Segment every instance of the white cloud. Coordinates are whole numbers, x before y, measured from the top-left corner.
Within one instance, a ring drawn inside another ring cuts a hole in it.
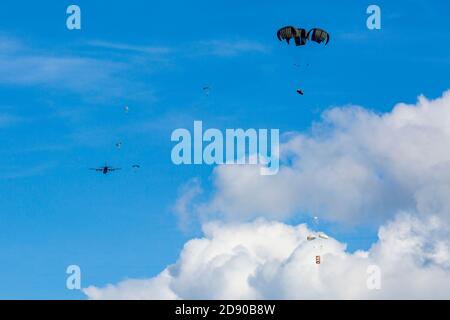
[[[171,300],[179,299],[178,298],[169,287],[171,279],[168,271],[164,271],[157,277],[146,280],[128,280],[121,283],[116,286],[110,285],[101,289],[94,287],[85,288],[85,292],[91,299],[118,300],[148,300],[155,299],[164,300],[162,299]]]
[[[194,47],[193,52],[202,55],[210,55],[222,57],[232,57],[237,56],[241,54],[248,53],[268,53],[268,48],[264,45],[258,42],[249,40],[210,40],[208,41],[200,41],[195,43]]]
[[[244,39],[234,40],[217,39],[213,40],[208,40],[194,41],[190,43],[185,43],[178,47],[158,46],[149,46],[124,43],[119,43],[97,40],[88,42],[88,45],[97,48],[128,52],[141,53],[152,56],[153,58],[167,56],[170,54],[177,55],[184,55],[190,58],[200,56],[233,57],[247,53],[267,53],[270,49],[263,44],[256,41]]]
[[[450,245],[448,232],[436,217],[420,220],[410,215],[403,214],[380,229],[378,242],[367,252],[346,253],[346,246],[334,239],[322,240],[321,244],[305,239],[310,232],[305,225],[291,226],[280,223],[261,221],[243,224],[210,223],[204,227],[205,238],[191,240],[184,247],[176,264],[168,268],[156,277],[148,280],[129,280],[103,288],[89,287],[83,291],[92,299],[312,299],[369,299],[450,298]],[[366,284],[369,276],[366,269],[371,265],[377,265],[381,271],[381,290],[369,290]],[[322,262],[319,266],[314,260],[317,254],[321,254]]]
[[[214,191],[209,201],[203,202],[195,200],[201,190],[196,183],[180,197],[179,204],[185,214],[189,208],[201,216],[207,215],[226,219],[226,221],[204,224],[204,238],[189,241],[181,252],[178,262],[150,280],[129,280],[102,289],[91,286],[83,291],[91,298],[124,298],[231,299],[409,299],[450,299],[450,147],[450,90],[439,99],[431,100],[421,97],[415,105],[398,104],[391,112],[379,115],[359,107],[334,108],[324,113],[322,121],[314,126],[311,134],[290,133],[281,149],[283,163],[277,176],[261,176],[257,167],[243,166],[221,166],[216,168],[213,175]],[[271,220],[283,220],[299,212],[307,212],[349,225],[363,221],[380,223],[379,240],[367,251],[348,252],[344,244],[335,239],[307,242],[306,237],[311,231],[304,225],[294,226],[263,220],[252,222],[242,221],[262,217]],[[381,269],[381,290],[367,289],[368,269],[373,264]],[[323,263],[318,267],[314,259],[319,252]]]
[[[180,195],[177,199],[175,204],[173,207],[173,211],[176,213],[179,220],[179,227],[183,230],[188,230],[192,222],[191,214],[193,210],[192,205],[197,196],[203,193],[203,189],[201,187],[200,182],[198,178],[193,178],[184,185],[180,190]]]
[[[108,57],[99,58],[65,53],[59,55],[55,49],[45,49],[28,46],[16,38],[0,35],[0,84],[28,87],[42,87],[88,94],[91,97],[104,96],[108,99],[122,97],[128,92],[130,96],[135,96],[143,91],[143,85],[134,83],[120,76],[121,72],[132,70],[133,64],[125,60],[113,60]],[[103,94],[108,87],[107,95]],[[143,68],[141,63],[138,68]]]
[[[262,216],[272,219],[284,219],[299,213],[312,213],[329,220],[348,223],[366,221],[381,223],[401,210],[416,210],[423,215],[430,212],[450,217],[450,199],[444,196],[450,189],[450,90],[440,98],[432,101],[421,96],[415,105],[397,104],[391,112],[379,115],[360,107],[333,108],[323,114],[322,121],[314,125],[311,134],[290,133],[281,147],[282,162],[277,176],[260,176],[257,168],[246,166],[221,166],[214,169],[213,179],[215,190],[209,202],[196,204],[197,211],[203,214],[218,214],[230,220],[247,220]]]
[[[65,57],[57,57],[46,55],[13,54],[13,55],[0,56],[0,83],[30,86],[46,86],[70,89],[77,91],[83,90],[91,91],[96,90],[97,86],[112,82],[115,73],[121,69],[120,64],[112,63],[89,58]]]
[[[94,47],[113,50],[126,51],[156,55],[165,55],[171,52],[172,50],[171,48],[159,46],[147,46],[127,44],[96,40],[97,41],[92,41],[87,44]]]

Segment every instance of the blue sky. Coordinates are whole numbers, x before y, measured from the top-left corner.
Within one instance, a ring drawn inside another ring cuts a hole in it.
[[[82,9],[82,31],[68,31],[65,24],[68,2],[42,1],[30,2],[3,0],[0,12],[0,211],[0,298],[84,298],[81,293],[67,290],[65,268],[71,264],[81,265],[84,285],[103,285],[129,278],[142,278],[156,274],[174,261],[186,240],[198,235],[198,228],[181,232],[172,209],[181,186],[194,177],[200,177],[208,187],[212,166],[174,166],[170,159],[170,133],[177,128],[192,128],[194,120],[202,120],[206,128],[279,128],[281,132],[298,131],[306,133],[328,107],[352,104],[361,105],[378,112],[389,111],[396,102],[413,103],[420,93],[434,99],[447,89],[450,71],[449,22],[446,15],[450,8],[448,1],[375,1],[382,8],[382,30],[371,31],[366,28],[366,11],[369,1],[283,1],[213,1],[75,1]],[[314,44],[300,48],[278,42],[275,36],[277,28],[289,24],[306,27],[322,27],[330,32],[331,40],[327,48]],[[365,224],[356,231],[324,224],[352,249],[369,247],[377,228]],[[87,170],[105,163],[125,168],[116,174],[101,176]],[[213,87],[207,98],[201,90],[204,86]],[[143,166],[137,173],[130,169],[135,162]],[[300,98],[294,90],[302,87],[306,94]],[[124,142],[121,151],[113,146],[118,141]],[[122,111],[126,104],[131,109],[127,115]],[[290,222],[305,222],[300,216]]]

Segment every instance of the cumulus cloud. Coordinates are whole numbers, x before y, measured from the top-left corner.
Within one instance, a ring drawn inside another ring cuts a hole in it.
[[[204,238],[189,241],[184,247],[176,264],[169,267],[156,277],[146,280],[127,280],[116,285],[109,285],[104,288],[90,287],[83,290],[90,299],[312,299],[331,299],[426,298],[450,298],[450,245],[448,232],[437,217],[419,219],[407,214],[401,214],[380,229],[378,242],[368,251],[346,252],[346,245],[332,238],[318,242],[305,240],[312,231],[304,225],[295,226],[261,220],[252,223],[236,224],[210,223],[204,227]],[[371,265],[381,270],[380,289],[370,289],[367,284],[373,275],[369,273]],[[315,255],[320,255],[323,261],[319,266],[315,263]]]
[[[191,215],[193,210],[192,206],[196,197],[203,193],[202,187],[198,178],[193,178],[184,185],[182,187],[179,192],[180,194],[176,201],[175,205],[173,206],[173,210],[177,215],[179,222],[179,227],[186,232],[193,221]]]
[[[258,167],[246,166],[220,166],[215,169],[213,175],[214,191],[208,200],[196,200],[202,190],[197,181],[184,191],[178,201],[178,206],[185,215],[189,210],[205,217],[204,237],[187,242],[176,264],[168,267],[159,275],[148,280],[129,280],[102,288],[92,286],[83,290],[88,297],[94,299],[150,298],[199,299],[423,299],[431,298],[450,299],[450,147],[450,90],[437,99],[431,100],[421,97],[415,105],[397,104],[390,113],[378,114],[357,106],[333,108],[324,113],[322,121],[314,125],[310,134],[290,133],[281,147],[282,162],[278,176],[260,176]],[[378,240],[366,251],[348,252],[345,244],[336,239],[307,241],[307,236],[313,232],[305,225],[292,226],[278,221],[306,212],[311,212],[327,220],[347,224],[363,222],[379,223]],[[370,290],[368,286],[375,269],[380,271],[380,290]],[[314,258],[321,255],[322,263],[316,266]],[[213,217],[223,222],[208,222]]]
[[[157,277],[145,280],[135,280],[131,279],[121,283],[116,286],[110,285],[101,289],[94,287],[90,287],[84,290],[90,299],[119,300],[164,300],[174,300],[178,298],[169,287],[171,277],[167,271],[164,271]]]
[[[429,100],[422,96],[415,105],[397,104],[390,113],[378,114],[357,106],[333,108],[325,112],[321,121],[315,124],[309,134],[291,133],[285,137],[285,142],[280,146],[282,163],[278,174],[274,176],[260,176],[258,168],[247,166],[221,166],[214,169],[213,178],[215,192],[207,203],[197,203],[197,210],[205,214],[218,214],[229,220],[247,220],[262,216],[272,219],[284,219],[299,213],[313,213],[329,220],[350,223],[366,221],[381,223],[401,210],[417,210],[420,214],[434,213],[448,218],[450,214],[450,202],[446,196],[450,188],[450,90],[437,99]]]

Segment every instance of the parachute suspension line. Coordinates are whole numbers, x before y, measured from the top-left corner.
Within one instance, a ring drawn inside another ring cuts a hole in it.
[[[320,44],[325,41],[325,46],[327,45],[330,39],[330,36],[328,32],[320,28],[313,28],[308,31],[305,29],[292,26],[286,26],[279,29],[276,34],[279,41],[285,41],[288,45],[292,45],[292,39],[296,47],[304,46],[310,41]],[[297,60],[290,57],[290,61],[289,65],[290,67],[294,66],[298,67],[302,65],[297,62]],[[304,93],[303,89],[298,88],[297,91],[298,94],[303,95]],[[309,62],[308,64],[305,66],[309,66]]]

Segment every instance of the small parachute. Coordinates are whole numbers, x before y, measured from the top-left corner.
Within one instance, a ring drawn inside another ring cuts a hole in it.
[[[142,167],[141,166],[136,164],[132,166],[133,170],[137,171],[138,170]]]
[[[121,149],[122,146],[122,142],[117,142],[115,145],[117,149]]]
[[[322,239],[328,240],[329,238],[326,234],[322,233],[320,233],[319,232],[318,237]]]
[[[211,87],[210,86],[206,86],[202,88],[202,89],[206,96],[209,96],[211,89]]]
[[[295,41],[296,46],[301,46],[306,44],[307,40],[308,39],[306,30],[301,28],[297,28],[292,26],[287,26],[282,28],[277,31],[277,37],[279,41],[286,40],[287,43],[290,44],[290,40],[293,38]]]
[[[321,43],[324,41],[325,41],[325,45],[327,45],[330,39],[330,37],[329,33],[322,29],[318,28],[314,28],[310,30],[307,35],[307,39],[311,39],[310,40],[320,44]]]
[[[315,216],[313,218],[313,222],[315,226],[318,226],[319,222],[319,217]]]
[[[313,242],[312,242],[315,250],[318,250],[318,254],[315,258],[316,264],[321,264],[321,257],[320,255],[322,251],[323,247],[322,240],[328,240],[329,238],[326,234],[322,233],[318,233],[317,235],[313,234],[308,235],[307,237],[307,241],[315,241]]]

